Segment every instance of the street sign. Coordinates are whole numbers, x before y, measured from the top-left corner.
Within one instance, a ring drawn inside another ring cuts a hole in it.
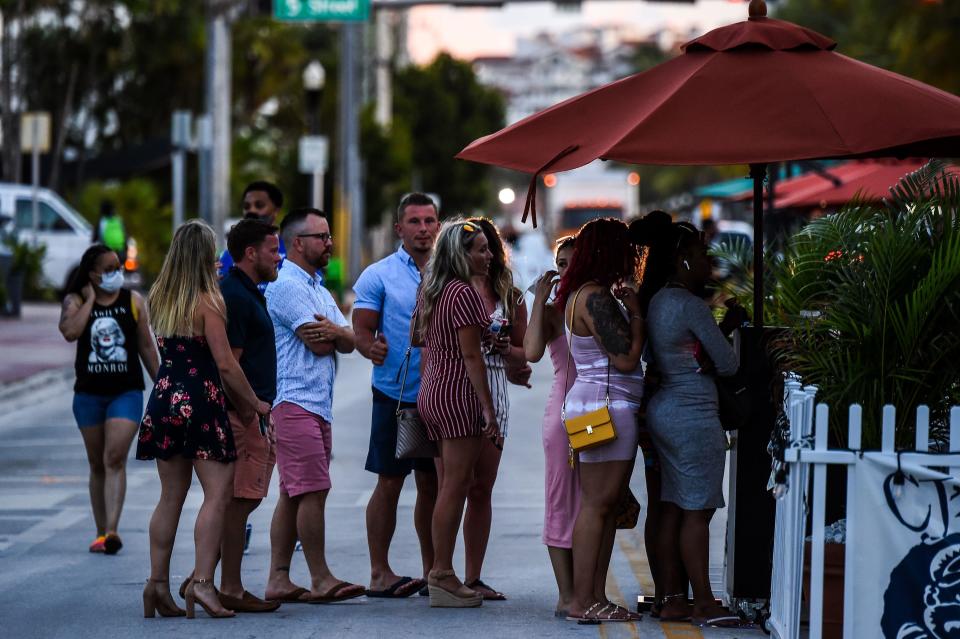
[[[310,174],[322,173],[326,171],[328,159],[328,138],[325,136],[302,136],[299,141],[299,169],[301,173]]]
[[[279,20],[290,21],[324,21],[328,22],[345,21],[366,21],[369,17],[371,0],[274,0],[274,17]]]
[[[50,133],[51,123],[50,114],[46,112],[28,112],[21,115],[21,151],[25,153],[36,151],[40,153],[45,153],[49,151],[50,145]]]

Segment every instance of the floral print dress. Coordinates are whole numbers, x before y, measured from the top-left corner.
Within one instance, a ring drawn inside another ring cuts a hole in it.
[[[177,454],[187,458],[231,462],[237,458],[233,436],[226,413],[224,392],[217,367],[204,336],[183,337],[157,337],[161,360],[161,364],[140,426],[136,456],[138,460],[168,459]]]

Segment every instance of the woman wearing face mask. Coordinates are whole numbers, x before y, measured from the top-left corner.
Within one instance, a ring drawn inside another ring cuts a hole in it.
[[[102,244],[94,244],[85,251],[78,268],[67,289],[61,312],[59,330],[68,342],[77,342],[73,411],[85,445],[90,468],[89,491],[97,531],[96,538],[89,548],[90,552],[114,554],[123,546],[117,530],[126,490],[125,464],[130,446],[142,415],[144,382],[140,362],[153,380],[160,364],[150,327],[146,301],[138,294],[122,288],[123,276],[117,254]]]

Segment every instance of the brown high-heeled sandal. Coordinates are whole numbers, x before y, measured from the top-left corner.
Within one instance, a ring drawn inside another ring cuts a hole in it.
[[[168,580],[151,579],[147,579],[143,593],[144,618],[154,618],[157,612],[163,617],[182,617],[187,613],[178,607],[173,600],[172,596],[167,592],[167,598],[162,597],[163,592],[158,592],[157,584],[167,584]]]
[[[196,597],[195,588],[206,584],[210,585],[216,598],[216,590],[213,586],[211,579],[202,579],[194,578],[188,586],[185,593],[186,611],[186,616],[189,620],[195,618],[195,604],[198,603],[211,618],[227,618],[235,616],[235,612],[229,609],[223,608],[223,612],[217,612],[210,608],[203,600]]]

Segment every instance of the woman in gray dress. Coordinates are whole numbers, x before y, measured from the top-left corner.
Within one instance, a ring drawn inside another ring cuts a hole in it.
[[[660,614],[661,621],[693,619],[694,624],[720,626],[739,625],[738,618],[716,605],[709,581],[709,523],[716,509],[724,506],[722,487],[727,443],[719,419],[716,384],[709,370],[722,377],[734,374],[738,367],[737,356],[724,336],[736,327],[743,316],[743,308],[732,307],[719,328],[701,294],[711,274],[711,264],[701,232],[686,223],[664,225],[647,233],[650,243],[646,269],[668,273],[666,284],[651,298],[647,319],[648,341],[648,363],[656,367],[661,376],[660,388],[648,402],[647,423],[662,465],[661,524],[657,542],[661,576],[666,594]],[[685,568],[695,597],[692,611],[686,604]]]

